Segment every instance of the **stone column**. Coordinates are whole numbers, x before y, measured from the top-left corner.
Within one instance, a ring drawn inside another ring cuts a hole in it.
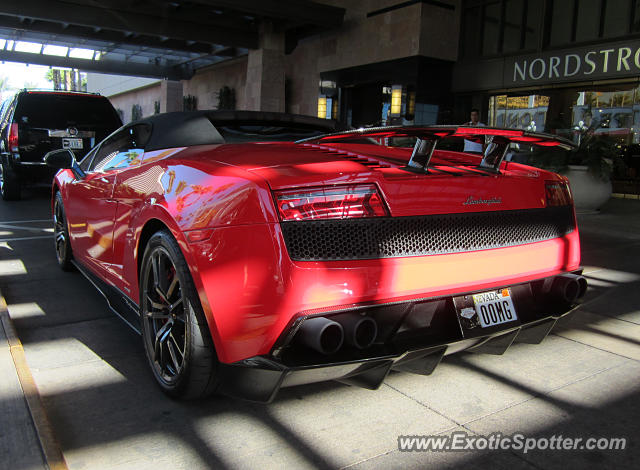
[[[261,25],[259,49],[249,51],[246,77],[245,94],[245,105],[247,110],[281,112],[285,112],[285,94],[284,33],[275,31],[272,24],[266,22]]]
[[[181,111],[183,110],[183,87],[181,81],[162,80],[161,83],[160,112],[162,113],[166,112]]]

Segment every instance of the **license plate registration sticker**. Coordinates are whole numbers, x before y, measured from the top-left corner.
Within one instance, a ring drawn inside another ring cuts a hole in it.
[[[502,290],[486,292],[472,295],[474,306],[481,327],[485,328],[517,320],[516,312],[511,295],[510,289],[502,289]]]
[[[63,138],[62,142],[63,144],[63,148],[68,149],[83,149],[83,142],[82,138]]]

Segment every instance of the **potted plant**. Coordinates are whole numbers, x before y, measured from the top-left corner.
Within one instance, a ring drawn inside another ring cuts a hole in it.
[[[235,89],[231,88],[227,86],[225,86],[219,90],[218,97],[218,110],[236,110],[236,100]]]
[[[597,133],[595,128],[586,128],[580,126],[575,128],[578,132],[578,148],[571,152],[550,148],[533,154],[527,163],[533,166],[557,172],[569,178],[576,208],[580,211],[592,211],[600,209],[609,199],[612,193],[611,176],[615,169],[623,167],[622,159],[619,154],[620,146],[618,142],[606,134]]]

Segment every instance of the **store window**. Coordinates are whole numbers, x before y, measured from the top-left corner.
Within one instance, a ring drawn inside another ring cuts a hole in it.
[[[493,126],[524,129],[531,131],[555,133],[578,143],[581,136],[587,132],[610,139],[623,146],[640,143],[640,84],[619,85],[613,89],[601,87],[597,89],[568,89],[549,97],[543,94],[519,96],[496,95],[489,98],[489,124]],[[550,106],[554,100],[564,105]],[[554,114],[549,114],[552,108]]]
[[[591,90],[579,91],[572,104],[572,130],[575,135],[587,130],[591,131],[597,135],[608,137],[621,145],[636,144],[640,142],[640,88],[636,87],[632,89],[611,91],[603,91]]]
[[[640,170],[640,85],[637,81],[625,84],[606,85],[590,88],[576,88],[560,90],[548,90],[550,97],[543,94],[524,96],[495,95],[489,98],[489,124],[493,125],[554,134],[569,139],[579,146],[575,158],[583,158],[590,152],[596,151],[623,157],[613,166],[614,178],[635,178]],[[512,144],[505,159],[517,162],[552,168],[556,161],[565,161],[556,154],[559,150],[522,144]],[[575,160],[584,165],[586,160]]]
[[[493,126],[524,129],[530,131],[536,131],[540,132],[545,128],[546,118],[549,102],[549,97],[542,95],[509,96],[505,95],[499,95],[490,98],[489,107],[489,124]]]

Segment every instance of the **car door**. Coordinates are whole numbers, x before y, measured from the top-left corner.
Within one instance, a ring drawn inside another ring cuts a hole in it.
[[[112,197],[117,203],[113,232],[113,256],[108,268],[116,286],[127,295],[131,294],[131,289],[123,273],[123,265],[127,257],[133,257],[133,250],[135,246],[135,241],[130,223],[133,211],[143,200],[144,196],[140,191],[134,191],[131,187],[131,182],[140,178],[140,174],[145,172],[143,168],[138,169],[142,162],[145,146],[150,136],[152,126],[143,123],[134,125],[128,128],[129,137],[128,148],[122,151],[109,164],[110,171],[117,171],[116,181]]]
[[[128,127],[111,136],[101,143],[87,168],[85,177],[76,179],[68,185],[66,209],[70,235],[75,257],[99,276],[113,284],[114,282],[111,266],[113,257],[113,234],[117,203],[112,197],[118,171],[122,168],[122,162],[131,146],[131,133]]]

